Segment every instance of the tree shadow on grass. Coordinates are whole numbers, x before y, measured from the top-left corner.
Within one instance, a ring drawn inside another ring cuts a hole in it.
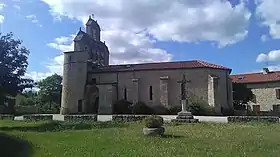
[[[3,157],[31,157],[33,154],[34,153],[32,144],[27,141],[14,136],[9,135],[2,133],[0,133],[0,156]]]
[[[7,131],[11,131],[15,130],[20,131],[25,131],[44,132],[55,132],[67,130],[84,130],[95,129],[112,128],[116,128],[127,127],[128,125],[129,124],[110,122],[97,122],[93,123],[79,122],[63,122],[55,121],[52,121],[38,125],[35,124],[34,126],[25,126],[7,127],[0,127],[0,130]]]

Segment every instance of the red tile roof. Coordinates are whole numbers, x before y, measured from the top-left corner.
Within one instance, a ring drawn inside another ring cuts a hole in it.
[[[230,76],[233,82],[240,83],[263,83],[267,82],[280,81],[280,71],[273,71],[275,72],[270,72],[266,74],[260,73],[252,73],[244,74],[232,75]]]
[[[186,61],[168,62],[162,62],[150,63],[134,64],[116,65],[111,65],[103,67],[100,68],[100,72],[106,72],[111,71],[109,72],[122,71],[133,71],[152,70],[162,70],[181,69],[200,68],[207,68],[218,69],[227,70],[231,72],[231,69],[220,65],[213,64],[198,60],[195,60],[191,61]]]

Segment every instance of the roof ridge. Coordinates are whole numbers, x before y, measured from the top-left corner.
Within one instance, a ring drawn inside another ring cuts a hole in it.
[[[194,62],[197,60],[189,60],[185,61],[168,61],[154,62],[139,63],[133,64],[135,63],[129,64],[118,64],[114,66],[119,66],[132,65],[136,65],[151,64],[155,64],[170,63],[181,63],[190,62]]]

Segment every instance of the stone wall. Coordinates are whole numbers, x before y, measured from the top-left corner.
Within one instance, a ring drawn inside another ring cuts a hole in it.
[[[268,111],[273,109],[273,105],[278,104],[280,104],[280,99],[277,99],[276,96],[276,89],[279,89],[280,87],[280,82],[272,82],[270,83],[252,84],[247,84],[247,88],[251,88],[253,93],[255,96],[255,100],[249,102],[249,105],[260,105],[260,110],[263,111]]]
[[[63,78],[62,82],[63,84],[62,92],[61,113],[64,114],[73,113],[77,113],[78,111],[78,101],[84,99],[85,86],[87,78],[87,65],[86,60],[87,62],[88,55],[86,52],[80,51],[78,52],[69,52],[64,54],[63,76]]]
[[[157,105],[172,106],[179,106],[181,98],[180,99],[181,89],[179,82],[182,78],[183,74],[186,74],[186,79],[192,81],[189,83],[187,83],[186,88],[188,93],[191,97],[204,103],[208,104],[208,91],[209,93],[208,86],[209,81],[208,79],[209,75],[216,75],[219,79],[218,83],[216,87],[216,102],[215,106],[229,108],[228,102],[232,102],[228,98],[228,89],[228,78],[229,76],[228,71],[224,70],[216,69],[179,69],[175,70],[139,71],[126,72],[112,73],[100,73],[92,74],[92,78],[96,78],[98,83],[102,83],[104,84],[109,83],[118,82],[118,87],[117,94],[118,99],[124,99],[124,91],[126,88],[127,94],[127,100],[133,102],[137,99],[144,102],[148,105],[153,106]],[[152,90],[152,99],[150,99],[150,87]]]
[[[117,90],[115,86],[113,85],[99,85],[97,86],[99,89],[99,103],[98,114],[111,114],[112,112],[112,105],[117,99]]]

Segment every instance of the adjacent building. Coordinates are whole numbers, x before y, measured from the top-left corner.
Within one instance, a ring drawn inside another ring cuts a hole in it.
[[[251,73],[243,74],[231,75],[232,81],[238,83],[242,83],[246,84],[247,88],[251,88],[254,95],[254,99],[250,102],[249,101],[249,105],[251,105],[252,109],[258,111],[268,111],[273,110],[273,105],[275,105],[280,104],[280,71],[275,71],[271,72],[268,68],[264,68],[262,72],[258,73]]]
[[[61,114],[89,113],[112,114],[112,105],[116,100],[124,99],[135,103],[140,101],[145,103],[150,106],[162,105],[167,107],[181,105],[181,86],[180,81],[182,81],[183,75],[186,76],[186,85],[185,89],[188,97],[196,100],[208,105],[215,107],[216,112],[220,113],[222,109],[232,109],[232,83],[230,77],[231,69],[220,65],[213,64],[198,60],[189,61],[165,62],[138,64],[114,65],[109,65],[109,50],[105,43],[100,41],[100,36],[101,30],[96,20],[90,17],[86,25],[86,33],[80,29],[74,41],[74,51],[64,53],[63,84]]]

